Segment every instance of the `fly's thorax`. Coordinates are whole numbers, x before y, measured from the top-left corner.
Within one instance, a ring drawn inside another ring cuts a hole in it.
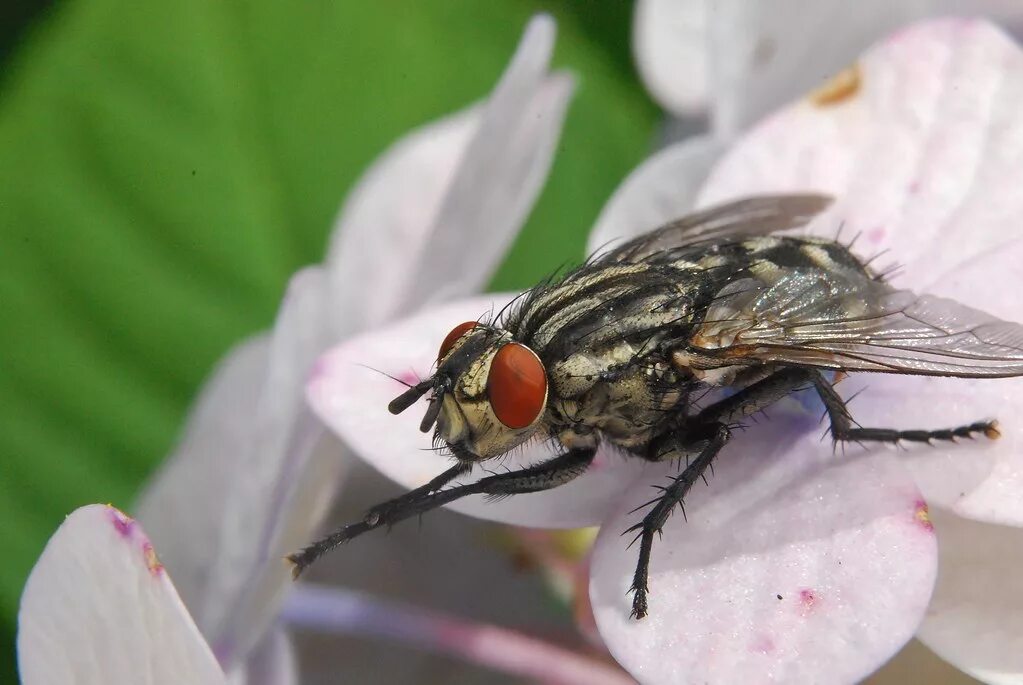
[[[595,349],[587,349],[574,353],[552,365],[550,371],[550,379],[556,395],[560,398],[571,399],[580,397],[600,382],[609,378],[616,370],[625,368],[636,360],[636,351],[634,346],[625,340],[618,340]]]
[[[446,389],[440,394],[441,404],[437,422],[437,437],[446,442],[457,457],[464,460],[482,460],[502,455],[532,437],[541,429],[547,401],[548,383],[546,371],[539,357],[528,347],[513,340],[510,332],[481,324],[462,331],[454,341],[445,341],[436,375]]]
[[[644,443],[664,420],[683,403],[686,389],[674,366],[654,352],[644,354],[626,340],[597,349],[574,354],[551,367],[553,428],[563,444],[592,441],[597,434],[622,447],[631,448]]]

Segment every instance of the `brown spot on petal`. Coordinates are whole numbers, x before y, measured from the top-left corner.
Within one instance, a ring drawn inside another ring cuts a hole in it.
[[[835,75],[819,88],[811,93],[809,98],[812,103],[820,108],[839,104],[855,96],[862,87],[862,73],[858,64],[854,64]]]
[[[162,574],[164,567],[160,561],[151,543],[147,541],[142,546],[143,553],[146,565],[150,573],[154,576],[158,576]]]
[[[919,526],[928,532],[933,532],[934,529],[933,524],[929,515],[929,509],[927,504],[924,500],[919,500],[915,503],[914,518]]]

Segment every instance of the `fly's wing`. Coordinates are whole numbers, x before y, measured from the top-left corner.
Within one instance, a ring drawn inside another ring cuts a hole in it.
[[[771,278],[743,278],[726,285],[709,307],[690,344],[714,356],[734,359],[736,363],[750,360],[834,369],[961,377],[1001,377],[1023,375],[1023,327],[948,299],[899,290],[858,272],[804,269],[778,270]]]
[[[831,197],[817,194],[771,195],[748,198],[717,205],[666,224],[632,240],[600,256],[598,261],[602,263],[622,262],[635,263],[655,253],[687,246],[701,241],[731,239],[764,235],[783,230],[801,227],[828,207],[833,201]]]

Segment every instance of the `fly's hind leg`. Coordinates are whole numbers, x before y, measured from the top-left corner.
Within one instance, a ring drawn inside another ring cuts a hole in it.
[[[1000,435],[995,421],[981,421],[953,428],[932,430],[902,430],[881,428],[861,427],[855,425],[844,401],[820,372],[814,371],[812,381],[815,389],[825,406],[830,423],[832,436],[836,442],[843,441],[859,442],[866,441],[896,443],[900,441],[929,442],[936,440],[950,441],[959,438],[971,438],[976,434],[983,433],[988,439],[997,439]]]

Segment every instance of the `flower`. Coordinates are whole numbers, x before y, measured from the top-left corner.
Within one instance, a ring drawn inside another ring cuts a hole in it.
[[[290,282],[273,331],[241,344],[225,358],[201,394],[178,448],[140,498],[137,511],[176,580],[183,599],[224,670],[231,674],[263,657],[259,645],[280,630],[273,625],[284,593],[291,584],[282,556],[307,540],[326,509],[346,463],[337,445],[305,407],[302,383],[319,352],[365,326],[376,325],[421,306],[478,289],[489,276],[527,215],[547,175],[574,83],[569,75],[548,70],[555,28],[549,16],[533,18],[511,63],[488,100],[411,133],[388,150],[363,177],[342,209],[325,263],[299,272]]]
[[[147,537],[136,522],[110,506],[89,505],[70,514],[50,540],[27,581],[20,608],[17,647],[21,680],[27,685],[43,683],[115,683],[146,682],[155,685],[181,683],[200,685],[226,683],[225,675],[185,607]],[[275,659],[290,660],[287,644],[275,642],[265,651]],[[291,671],[291,667],[281,660],[276,666]]]
[[[819,86],[883,36],[912,22],[945,14],[989,17],[1016,35],[1023,33],[1023,10],[1014,0],[987,0],[967,4],[953,0],[927,0],[905,3],[821,1],[809,4],[795,0],[773,0],[751,3],[740,0],[637,0],[634,11],[633,52],[640,75],[653,97],[671,114],[679,118],[709,116],[714,134],[729,139],[779,107]]]
[[[650,498],[650,487],[676,471],[667,465],[639,464],[603,451],[588,472],[564,487],[488,503],[475,496],[452,504],[459,511],[511,523],[555,527],[603,524],[593,553],[590,595],[599,631],[612,654],[642,682],[858,681],[881,665],[914,635],[961,669],[991,682],[1006,682],[1023,672],[1020,641],[1023,589],[1015,572],[1023,546],[1023,478],[1018,429],[1006,422],[1003,439],[912,450],[902,459],[884,447],[854,448],[837,456],[818,440],[819,405],[795,396],[770,409],[771,419],[737,436],[716,463],[711,487],[695,489],[686,500],[686,516],[669,519],[650,566],[651,615],[640,622],[630,620],[627,594],[636,558],[619,534],[638,519],[633,509]],[[829,237],[858,235],[859,253],[888,249],[907,266],[898,285],[955,297],[1011,320],[1023,320],[1018,298],[999,275],[1017,274],[1023,245],[1012,226],[1023,208],[1014,184],[1023,159],[1020,101],[1023,96],[1023,54],[1003,33],[985,22],[945,19],[902,30],[869,51],[837,80],[767,119],[731,148],[700,191],[695,189],[723,144],[708,138],[667,149],[639,168],[612,198],[595,227],[591,247],[651,228],[697,205],[765,192],[822,190],[838,198],[833,208],[807,230]],[[446,468],[445,459],[422,448],[415,411],[392,418],[385,407],[402,387],[355,364],[365,364],[399,376],[428,375],[439,342],[451,327],[509,301],[507,295],[449,303],[345,342],[319,360],[309,381],[308,395],[315,412],[358,454],[405,487],[416,487]],[[870,376],[860,377],[869,386],[852,411],[864,425],[941,426],[998,415],[1010,420],[1023,395],[1020,382]],[[536,461],[551,452],[539,444],[503,462],[509,468]],[[863,386],[849,379],[840,387],[847,396]]]
[[[83,685],[144,682],[153,685],[240,683],[287,685],[297,682],[295,659],[286,635],[280,631],[269,632],[252,656],[228,678],[178,594],[147,535],[137,522],[109,505],[94,504],[75,510],[56,531],[31,573],[22,597],[17,645],[22,682],[26,685],[75,682]],[[357,627],[364,634],[399,638],[515,674],[556,683],[586,683],[596,685],[626,685],[628,678],[620,671],[598,661],[510,631],[335,589],[313,588],[297,595],[285,613],[300,615],[304,626],[348,630]]]

